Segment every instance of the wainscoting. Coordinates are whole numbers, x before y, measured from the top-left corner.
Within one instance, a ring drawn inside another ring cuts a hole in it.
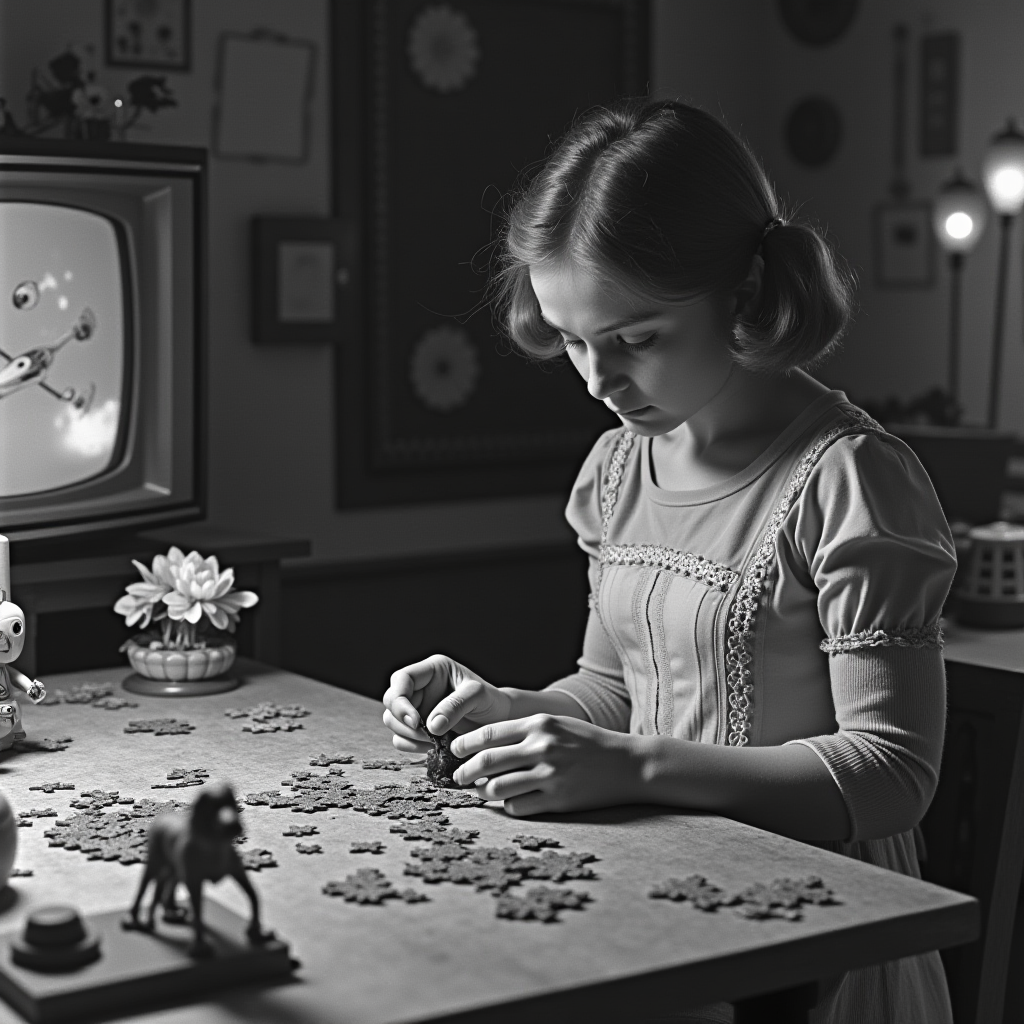
[[[448,654],[496,684],[536,688],[576,669],[587,613],[586,557],[574,544],[534,549],[414,558],[362,564],[341,564],[284,570],[284,612],[283,665],[289,669],[375,698],[383,694],[393,670],[434,653]]]

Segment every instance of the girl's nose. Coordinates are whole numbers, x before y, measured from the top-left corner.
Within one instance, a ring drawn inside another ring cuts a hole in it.
[[[628,387],[628,381],[616,368],[612,359],[607,355],[598,354],[594,348],[588,346],[588,391],[594,398],[602,401]]]

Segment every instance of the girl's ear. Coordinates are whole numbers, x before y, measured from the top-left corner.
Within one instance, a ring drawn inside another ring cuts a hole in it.
[[[751,262],[750,268],[746,277],[733,294],[731,314],[735,317],[742,314],[748,310],[758,306],[761,295],[765,263],[761,254],[755,254]]]

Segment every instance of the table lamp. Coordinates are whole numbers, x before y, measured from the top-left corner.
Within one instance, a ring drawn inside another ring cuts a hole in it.
[[[949,393],[955,405],[959,405],[959,371],[961,284],[963,261],[966,254],[973,250],[983,233],[988,217],[988,208],[982,192],[958,172],[940,191],[933,208],[933,227],[939,243],[948,254],[951,273],[950,298],[950,330],[948,376]]]
[[[992,207],[1000,218],[1000,243],[996,287],[995,309],[987,417],[988,428],[995,428],[998,422],[999,390],[1002,356],[1003,327],[1010,235],[1013,221],[1024,206],[1024,137],[1011,119],[1004,130],[995,136],[987,149],[982,165],[982,175],[985,191]]]

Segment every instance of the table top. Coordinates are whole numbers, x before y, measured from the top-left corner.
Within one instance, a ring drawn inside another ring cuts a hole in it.
[[[1024,629],[979,629],[960,624],[954,621],[943,621],[943,631],[945,639],[944,656],[946,660],[1006,671],[1024,674]]]
[[[280,866],[251,875],[263,901],[265,924],[288,941],[301,965],[294,984],[228,992],[202,1003],[132,1017],[150,1022],[324,1021],[391,1022],[436,1020],[451,1014],[487,1011],[488,1020],[520,1019],[527,999],[531,1019],[561,1018],[581,990],[603,985],[608,1004],[636,1009],[637,993],[675,1009],[833,976],[842,970],[972,940],[979,929],[977,903],[969,897],[719,817],[634,807],[522,821],[492,805],[446,811],[453,826],[480,830],[477,845],[506,846],[519,831],[557,838],[562,850],[594,852],[597,879],[564,883],[594,898],[583,911],[564,911],[558,924],[496,919],[493,897],[464,885],[426,885],[401,873],[415,844],[389,832],[390,820],[340,809],[308,815],[264,806],[245,807],[247,846],[271,849]],[[357,758],[344,775],[359,787],[408,779],[422,767],[392,772],[364,770],[361,759],[395,756],[377,702],[289,673],[240,659],[243,686],[232,692],[195,698],[130,697],[139,707],[110,710],[75,703],[22,708],[29,737],[71,735],[75,739],[64,752],[5,754],[0,761],[2,787],[16,811],[51,805],[65,818],[75,792],[31,793],[28,786],[59,780],[133,796],[190,799],[196,790],[153,790],[171,768],[205,766],[213,778],[233,782],[238,794],[274,788],[320,752],[346,751]],[[17,902],[0,915],[0,929],[18,925],[28,909],[60,898],[90,913],[128,906],[141,874],[141,866],[88,860],[82,853],[48,846],[42,832],[56,819],[44,818],[19,831],[18,864],[35,875],[12,880]],[[647,898],[651,883],[701,873],[728,892],[783,876],[820,875],[842,901],[840,905],[807,908],[802,921],[743,919],[728,908],[706,914],[687,904]],[[416,887],[429,895],[430,902],[358,906],[320,893],[327,879],[341,879],[361,867],[379,868],[398,887]],[[297,731],[253,734],[223,711],[268,701],[302,704],[312,712]],[[127,720],[169,717],[185,719],[196,727],[189,735],[124,734]],[[318,826],[323,855],[300,855],[282,829],[304,823]],[[121,683],[127,668],[47,678],[50,691],[86,681]],[[212,888],[216,898],[244,914],[247,904],[229,879]],[[382,839],[387,849],[379,856],[350,854],[349,842]],[[0,1003],[0,1024],[21,1020]]]

